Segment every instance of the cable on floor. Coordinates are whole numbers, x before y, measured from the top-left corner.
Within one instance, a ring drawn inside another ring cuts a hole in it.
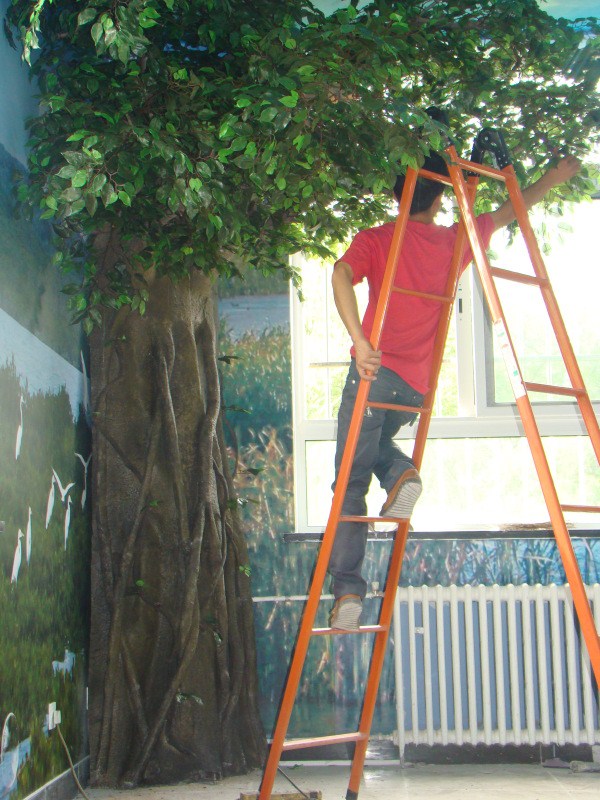
[[[308,800],[312,800],[311,796],[303,791],[287,774],[279,765],[277,769],[290,784],[301,794]]]
[[[63,736],[60,728],[60,724],[56,724],[56,729],[59,737],[67,756],[70,768],[71,773],[78,788],[85,800],[90,800],[90,797],[86,793],[81,784],[76,773],[70,753],[69,749]]]

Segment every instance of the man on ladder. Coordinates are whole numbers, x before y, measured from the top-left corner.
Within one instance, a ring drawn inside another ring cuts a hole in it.
[[[337,479],[360,379],[374,382],[369,393],[370,404],[375,403],[421,407],[427,392],[435,338],[441,311],[439,301],[423,299],[423,293],[442,295],[447,281],[459,226],[444,227],[434,223],[442,202],[443,184],[421,177],[417,181],[394,285],[404,290],[391,298],[378,351],[371,346],[370,336],[394,229],[394,222],[359,232],[342,258],[336,262],[332,279],[335,302],[341,318],[352,340],[352,359],[339,410],[335,465]],[[421,480],[413,462],[392,440],[400,426],[413,423],[416,413],[374,407],[370,405],[365,412],[342,508],[342,516],[365,516],[366,497],[373,474],[388,494],[380,515],[408,520],[421,491]],[[361,574],[367,538],[367,521],[342,521],[338,525],[329,566],[333,581],[334,606],[330,618],[330,627],[340,630],[355,630],[358,626],[367,585]],[[577,175],[581,165],[575,157],[563,157],[537,181],[522,191],[522,196],[527,209],[541,201],[550,190]],[[493,233],[516,219],[512,204],[509,200],[493,212],[480,215],[476,220],[486,249]],[[368,305],[361,323],[353,286],[367,278],[369,289]],[[422,169],[448,176],[446,161],[439,154],[430,154]],[[394,188],[395,197],[400,202],[405,178],[400,175]],[[465,269],[474,255],[468,247],[462,258],[461,271]]]

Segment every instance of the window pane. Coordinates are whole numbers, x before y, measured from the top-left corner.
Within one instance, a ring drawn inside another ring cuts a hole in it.
[[[415,530],[451,530],[457,526],[534,524],[547,522],[549,518],[527,441],[523,438],[477,438],[431,440],[427,443],[421,472],[425,488],[411,520]],[[600,484],[597,479],[597,462],[588,437],[544,437],[546,453],[561,502],[565,504],[600,505]],[[598,515],[569,513],[566,517],[573,522],[598,524]]]
[[[331,286],[332,265],[316,260],[305,260],[301,265],[303,300],[296,305],[296,312],[301,315],[303,338],[301,351],[304,386],[304,412],[306,420],[329,420],[336,419],[343,387],[350,359],[350,339],[336,309]],[[455,319],[453,315],[448,335],[436,398],[434,416],[456,416],[458,412],[458,392]],[[369,290],[365,281],[355,287],[361,317],[366,307]]]
[[[569,213],[567,218],[573,232],[565,232],[566,223],[552,221],[548,223],[547,238],[550,250],[544,259],[570,340],[573,347],[591,399],[600,401],[600,333],[594,299],[600,291],[600,273],[594,266],[597,250],[595,242],[598,210],[598,201],[580,204]],[[508,282],[499,279],[497,283],[509,331],[515,347],[524,378],[529,381],[566,386],[570,384],[540,291],[536,288]],[[489,364],[493,359],[493,370],[489,370],[488,403],[513,403],[514,398],[503,361],[496,342],[492,343],[493,355],[490,361],[490,335],[486,355]],[[533,275],[531,264],[521,237],[510,247],[504,246],[498,233],[497,256],[493,265]],[[532,393],[531,398],[534,402],[556,402],[562,399],[554,395]]]
[[[302,349],[303,356],[302,361],[305,389],[304,402],[305,418],[309,420],[335,419],[341,393],[350,358],[350,340],[336,310],[331,287],[332,265],[316,260],[306,260],[302,265],[303,301],[296,307],[301,315],[303,336]],[[359,286],[356,291],[359,298],[359,308],[363,309],[367,301],[363,286]]]
[[[416,531],[445,531],[461,527],[535,524],[548,522],[549,518],[527,441],[522,437],[488,439],[481,438],[441,439],[427,441],[421,472],[425,489],[413,512],[412,523]],[[560,499],[565,504],[600,505],[600,484],[597,479],[597,462],[588,437],[544,437],[544,446]],[[331,504],[335,442],[306,442],[308,521],[309,526],[325,528]],[[367,498],[369,513],[377,514],[386,495],[374,478]],[[597,524],[599,515],[569,513],[566,518],[574,523]],[[401,448],[410,454],[412,448],[412,440],[400,440]]]

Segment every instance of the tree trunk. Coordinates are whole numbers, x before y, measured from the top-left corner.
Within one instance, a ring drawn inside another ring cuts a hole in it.
[[[94,490],[90,672],[90,735],[93,784],[136,786],[139,782],[163,783],[241,773],[261,763],[266,746],[258,715],[253,615],[246,545],[236,515],[221,426],[221,402],[217,360],[216,303],[210,278],[199,273],[174,285],[167,277],[153,280],[145,316],[125,310],[106,315],[103,327],[90,338],[94,444]]]

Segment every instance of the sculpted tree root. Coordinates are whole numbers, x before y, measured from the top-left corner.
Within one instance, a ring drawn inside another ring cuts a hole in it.
[[[91,339],[94,422],[95,492],[92,567],[92,626],[90,656],[90,734],[94,784],[134,786],[141,782],[162,783],[240,773],[263,762],[265,743],[258,712],[253,616],[246,545],[238,522],[222,433],[214,303],[210,281],[204,276],[195,276],[176,285],[163,278],[152,283],[146,316],[115,313]]]

